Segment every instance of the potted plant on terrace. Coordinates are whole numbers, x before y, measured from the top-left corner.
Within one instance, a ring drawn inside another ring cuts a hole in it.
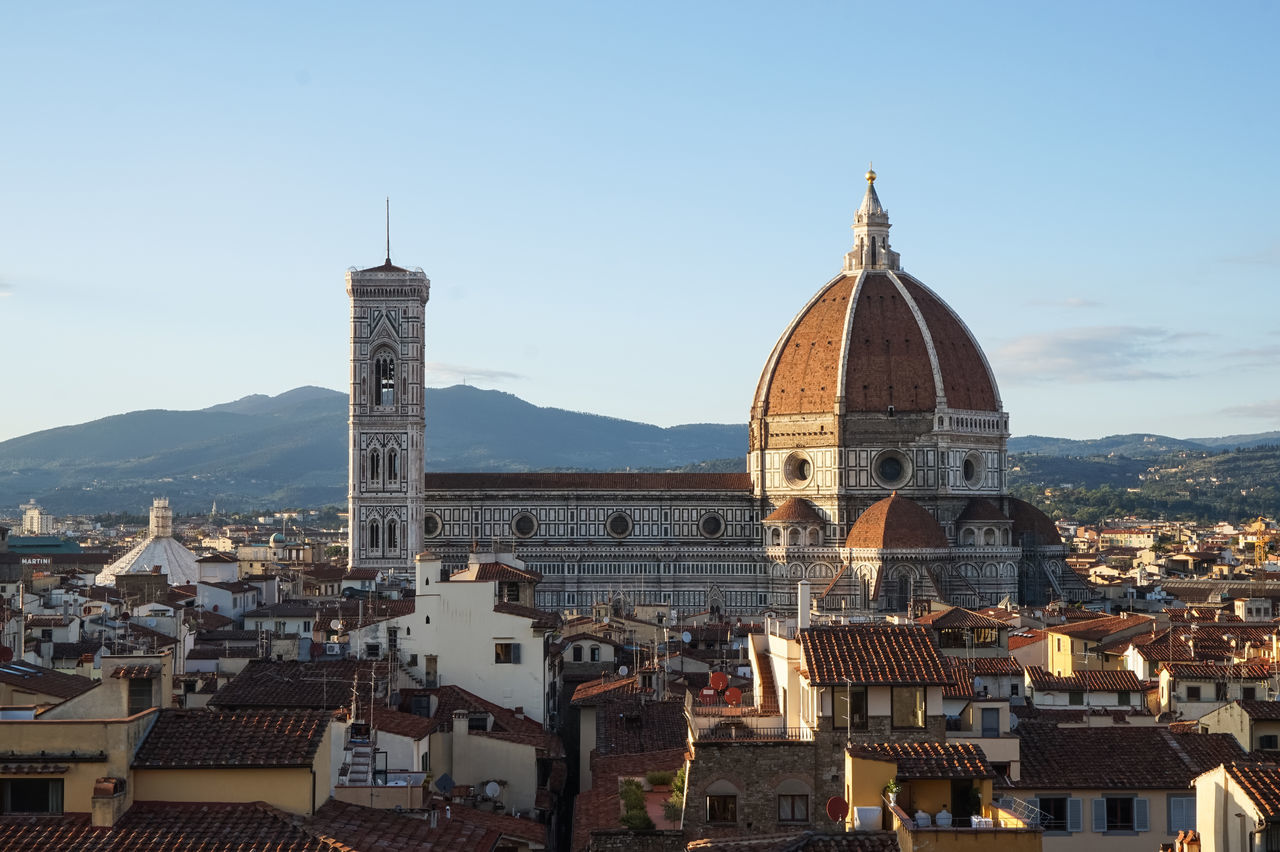
[[[888,799],[890,805],[896,805],[897,796],[901,790],[901,785],[895,777],[889,781],[885,786],[884,791]]]

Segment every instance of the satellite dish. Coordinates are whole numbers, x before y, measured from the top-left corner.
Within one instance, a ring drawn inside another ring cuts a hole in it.
[[[1015,713],[1010,712],[1009,716],[1009,720],[1010,732],[1016,729],[1019,723],[1019,720]]]
[[[741,703],[742,697],[742,693],[740,689],[736,687],[730,687],[725,693],[725,701],[731,706],[737,706]]]
[[[827,800],[826,807],[826,812],[829,818],[835,821],[840,821],[844,819],[848,813],[849,809],[848,803],[841,797],[835,796]]]
[[[728,685],[728,678],[726,674],[722,672],[715,672],[710,677],[709,681],[711,688],[718,692],[724,690]]]
[[[499,785],[494,781],[489,781],[484,788],[485,795],[491,799],[495,799],[499,796],[501,789]]]
[[[681,635],[682,641],[687,644],[692,641],[692,634],[688,631],[683,631]]]
[[[340,619],[334,618],[330,623],[330,628],[336,631],[342,629],[342,623]]]
[[[604,616],[602,620],[602,623],[608,625],[610,620],[609,616]]]
[[[628,667],[625,665],[623,665],[618,668],[618,674],[624,677],[628,675],[629,671]]]
[[[441,774],[435,783],[436,788],[444,795],[449,795],[456,785],[450,775],[446,772]]]

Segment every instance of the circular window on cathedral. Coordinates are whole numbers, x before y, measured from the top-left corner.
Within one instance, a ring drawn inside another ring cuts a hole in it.
[[[427,512],[424,517],[423,526],[424,535],[427,539],[436,537],[440,534],[442,527],[441,520],[439,516],[433,512]]]
[[[787,484],[793,487],[800,487],[806,485],[811,481],[813,474],[813,463],[806,453],[798,451],[792,453],[785,459],[783,473]]]
[[[722,536],[725,530],[725,523],[723,518],[719,513],[713,512],[709,512],[701,517],[699,524],[699,530],[703,537],[710,539],[718,538]]]
[[[981,454],[975,451],[971,451],[965,456],[962,467],[964,481],[971,488],[977,488],[982,484],[985,474],[985,460]]]
[[[630,535],[633,529],[633,522],[630,516],[624,512],[614,512],[608,518],[606,522],[606,528],[610,536],[619,539],[625,538]]]
[[[518,514],[511,520],[511,528],[514,534],[521,538],[528,538],[534,535],[538,528],[538,524],[537,520],[533,514],[526,511]]]
[[[911,467],[909,460],[904,454],[896,450],[886,450],[876,456],[873,466],[873,475],[880,486],[887,488],[896,488],[906,484],[910,477]]]

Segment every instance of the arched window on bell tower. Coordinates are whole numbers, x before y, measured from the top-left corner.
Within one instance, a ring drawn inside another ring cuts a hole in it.
[[[370,451],[369,460],[369,481],[373,483],[379,482],[381,478],[381,456],[379,450],[375,449]]]
[[[398,525],[396,520],[392,519],[387,521],[386,539],[388,551],[393,552],[397,551],[399,547],[398,542]]]
[[[370,522],[369,527],[369,550],[372,552],[381,550],[381,545],[380,526],[379,522],[375,520]]]
[[[388,451],[387,462],[387,478],[388,482],[398,482],[399,478],[399,462],[397,450],[392,449]]]
[[[374,385],[373,389],[374,397],[373,403],[375,407],[386,408],[395,406],[396,370],[395,358],[388,350],[382,350],[374,357]]]

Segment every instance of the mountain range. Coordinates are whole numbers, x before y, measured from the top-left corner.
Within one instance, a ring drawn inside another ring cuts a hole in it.
[[[144,512],[154,496],[168,496],[178,512],[207,511],[215,500],[224,510],[343,505],[346,499],[347,397],[338,391],[304,386],[276,396],[256,395],[194,411],[145,410],[37,432],[0,443],[0,504],[7,514],[32,497],[52,513]],[[594,414],[535,406],[509,393],[460,385],[427,389],[427,467],[437,471],[621,470],[744,470],[747,439],[746,424],[691,424],[666,428]],[[1155,434],[1118,435],[1089,440],[1031,436],[1010,438],[1009,449],[1014,458],[1011,485],[1032,488],[1069,482],[1087,487],[1136,485],[1153,460],[1181,455],[1210,456],[1228,451],[1280,444],[1280,431],[1259,434],[1183,440]]]
[[[0,505],[6,514],[30,498],[55,514],[146,510],[154,496],[168,496],[177,512],[207,511],[215,500],[221,508],[239,509],[346,504],[348,396],[320,387],[302,387],[274,396],[256,395],[194,411],[144,410],[42,431],[0,442]],[[740,469],[747,444],[747,425],[690,424],[666,428],[592,414],[535,406],[508,393],[459,385],[426,390],[428,469],[444,471],[677,469],[715,459],[736,459]]]

